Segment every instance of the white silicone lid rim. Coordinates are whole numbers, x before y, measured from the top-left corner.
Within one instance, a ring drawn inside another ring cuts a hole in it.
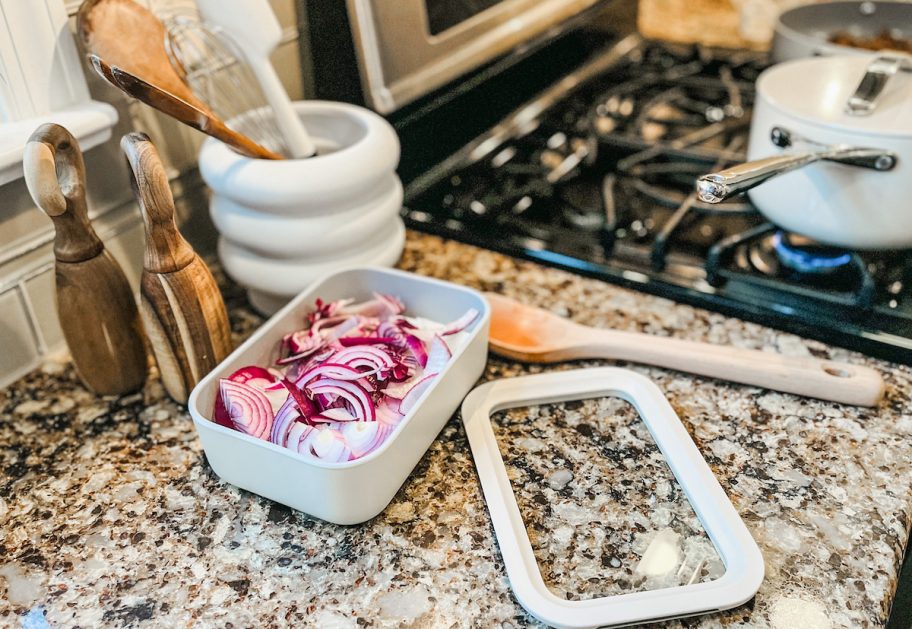
[[[519,603],[540,621],[559,628],[580,629],[666,620],[727,609],[743,604],[755,595],[764,578],[764,563],[759,548],[665,397],[652,381],[632,371],[618,368],[594,368],[526,376],[486,383],[473,390],[462,403],[462,417],[511,587]],[[726,567],[725,573],[715,581],[585,600],[567,601],[553,594],[544,583],[490,422],[491,413],[511,408],[616,395],[632,404],[647,427]]]

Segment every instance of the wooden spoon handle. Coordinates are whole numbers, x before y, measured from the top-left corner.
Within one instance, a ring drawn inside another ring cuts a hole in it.
[[[808,357],[790,357],[779,354],[620,331],[584,328],[580,335],[585,338],[585,352],[587,356],[616,359],[647,364],[829,401],[864,406],[876,406],[884,395],[884,383],[879,373],[867,367]]]
[[[282,156],[258,144],[250,138],[231,129],[216,117],[171,93],[148,82],[120,68],[108,64],[96,54],[89,54],[88,58],[96,72],[110,84],[131,97],[137,99],[164,114],[184,124],[218,139],[239,153],[247,157],[280,160]]]

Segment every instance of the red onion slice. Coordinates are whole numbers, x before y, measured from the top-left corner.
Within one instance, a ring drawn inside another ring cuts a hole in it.
[[[357,419],[349,410],[342,408],[330,408],[324,410],[319,414],[320,418],[324,418],[329,421],[338,422],[351,422]]]
[[[307,439],[315,429],[313,427],[301,422],[295,422],[290,428],[287,434],[285,443],[281,444],[300,453],[312,455],[308,446]]]
[[[258,389],[243,383],[235,382],[223,378],[220,382],[220,392],[229,416],[235,427],[242,432],[258,438],[268,438],[273,421],[273,413],[269,400],[263,392]]]
[[[347,365],[335,362],[326,362],[313,367],[303,372],[296,380],[296,385],[303,388],[309,382],[322,378],[328,378],[340,380],[357,380],[363,377],[364,373]]]
[[[324,378],[310,383],[307,388],[313,395],[328,394],[340,397],[348,404],[355,417],[364,421],[376,421],[375,405],[368,391],[355,382],[328,378]]]
[[[425,367],[425,372],[429,374],[437,374],[443,371],[446,365],[453,356],[448,346],[442,337],[435,334],[431,340],[428,352],[428,356]]]
[[[399,403],[398,410],[403,415],[407,415],[414,407],[417,402],[432,383],[438,374],[431,374],[423,377],[415,383],[412,387],[405,395]]]
[[[271,372],[264,368],[252,365],[238,369],[227,378],[234,382],[256,386],[262,389],[274,382],[276,378]]]
[[[277,445],[287,446],[289,432],[296,423],[301,414],[292,396],[288,395],[286,401],[278,411],[275,416],[270,433],[269,440]]]
[[[466,313],[456,320],[450,323],[444,325],[443,330],[439,333],[443,336],[454,334],[462,331],[472,324],[479,315],[479,311],[471,307]]]
[[[391,345],[395,343],[395,339],[391,337],[384,337],[376,336],[372,337],[364,336],[359,336],[357,337],[342,337],[338,339],[339,343],[344,347],[348,347],[364,345]]]
[[[353,459],[361,458],[378,448],[386,439],[392,431],[391,426],[378,422],[352,422],[341,426],[340,431],[344,437],[347,445],[351,450]]]
[[[213,421],[218,424],[228,428],[234,429],[234,424],[231,419],[222,397],[221,390],[216,393],[216,397],[213,414]]]
[[[328,428],[315,428],[313,432],[309,433],[305,441],[311,452],[320,459],[329,462],[341,462],[348,461],[351,456],[351,449],[346,445],[344,436],[338,431]]]

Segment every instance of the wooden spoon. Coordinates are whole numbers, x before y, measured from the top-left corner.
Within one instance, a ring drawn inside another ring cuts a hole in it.
[[[183,123],[223,142],[239,153],[248,157],[280,160],[282,156],[260,145],[247,136],[230,129],[220,119],[184,100],[143,80],[116,66],[111,66],[95,54],[90,54],[89,58],[96,72],[111,84],[130,96]]]
[[[137,76],[205,112],[211,114],[209,108],[197,98],[171,65],[165,47],[166,30],[162,22],[151,11],[132,0],[85,0],[80,6],[77,15],[77,30],[87,50],[109,63]]]
[[[778,354],[614,330],[592,328],[567,320],[541,309],[525,305],[501,295],[485,293],[492,310],[489,345],[492,351],[508,358],[525,362],[547,363],[571,360],[596,358],[622,360],[652,365],[830,401],[863,406],[876,406],[883,396],[885,384],[877,371],[866,367],[814,358],[789,357]]]

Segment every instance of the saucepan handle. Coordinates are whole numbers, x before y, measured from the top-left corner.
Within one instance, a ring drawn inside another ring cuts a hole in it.
[[[912,58],[907,56],[891,55],[883,55],[875,58],[868,66],[864,75],[852,96],[848,100],[845,107],[846,113],[855,116],[866,116],[871,114],[877,106],[877,100],[890,78],[901,70],[912,70]]]
[[[849,147],[825,147],[818,150],[801,153],[788,153],[743,163],[721,171],[704,175],[697,179],[696,188],[699,198],[706,203],[719,203],[733,196],[747,191],[775,177],[823,160],[864,168],[882,171],[891,170],[896,164],[897,158],[895,154],[881,149]],[[777,127],[773,129],[772,134],[775,142],[777,137],[788,136],[787,131]]]

